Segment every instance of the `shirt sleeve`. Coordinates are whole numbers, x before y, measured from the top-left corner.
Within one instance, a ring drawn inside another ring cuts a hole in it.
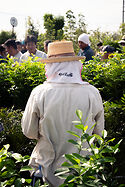
[[[104,129],[104,110],[101,96],[99,92],[100,91],[96,92],[96,97],[94,106],[93,110],[96,111],[95,118],[96,125],[95,126],[93,132],[95,134],[99,134],[97,135],[102,136],[102,132]]]
[[[33,93],[34,92],[32,92],[29,98],[24,112],[21,123],[23,134],[27,137],[31,139],[38,139],[39,137],[39,111],[37,105],[37,101],[36,103],[35,97]]]
[[[103,110],[99,111],[95,118],[96,123],[93,133],[95,134],[99,134],[97,135],[102,136],[102,132],[104,129],[104,110],[102,109]]]

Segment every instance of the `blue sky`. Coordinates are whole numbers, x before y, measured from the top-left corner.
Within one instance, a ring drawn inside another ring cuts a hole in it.
[[[82,13],[85,17],[85,21],[88,26],[87,25],[88,30],[95,30],[99,27],[101,31],[107,31],[111,32],[113,31],[117,32],[122,21],[122,6],[123,0],[77,0],[73,1],[69,0],[61,0],[63,1],[55,0],[33,0],[35,1],[27,0],[23,0],[19,1],[15,0],[2,0],[0,4],[1,4],[0,9],[0,31],[2,30],[6,30],[10,31],[12,28],[10,24],[10,18],[12,17],[16,17],[18,21],[18,25],[15,28],[16,34],[17,32],[18,39],[23,39],[25,35],[26,25],[26,20],[28,16],[31,16],[34,21],[35,24],[39,23],[40,27],[40,30],[42,33],[43,29],[43,17],[45,13],[51,13],[56,16],[60,15],[65,17],[65,13],[69,10],[73,11],[75,16],[76,16],[80,13]]]

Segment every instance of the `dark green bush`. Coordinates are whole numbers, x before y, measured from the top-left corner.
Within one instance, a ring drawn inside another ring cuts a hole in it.
[[[108,138],[110,138],[114,137],[115,139],[115,143],[121,139],[123,139],[122,144],[121,142],[119,149],[120,147],[120,152],[116,157],[116,167],[117,165],[119,175],[123,175],[125,170],[125,156],[124,158],[125,152],[125,133],[125,94],[124,94],[119,103],[108,102],[108,101],[104,103],[105,117],[105,127],[108,132]]]
[[[19,110],[14,110],[13,108],[9,109],[5,108],[1,108],[0,111],[0,124],[3,125],[3,129],[0,133],[0,149],[5,145],[9,143],[10,145],[10,149],[15,152],[17,152],[21,154],[26,155],[26,154],[30,155],[34,147],[35,143],[35,141],[29,139],[24,136],[21,129],[21,125],[22,111],[18,109]]]
[[[0,134],[0,147],[8,143],[11,145],[11,151],[18,152],[22,154],[30,154],[34,146],[34,142],[24,137],[21,131],[21,120],[22,112],[24,109],[29,96],[33,88],[42,83],[46,80],[45,76],[45,72],[44,65],[39,62],[33,62],[30,60],[27,62],[20,65],[18,63],[14,64],[12,59],[8,59],[8,63],[0,64],[0,107],[0,123],[3,123],[4,129]],[[125,84],[125,53],[120,53],[122,54],[115,53],[113,57],[103,62],[101,61],[99,57],[95,57],[94,60],[87,62],[83,62],[82,77],[83,81],[87,81],[99,89],[104,102],[105,116],[105,127],[108,132],[109,138],[115,137],[116,141],[123,137],[123,140],[120,146],[120,154],[118,154],[118,158],[119,170],[120,174],[124,172],[125,159],[124,157],[125,153],[124,149],[125,145],[124,135],[125,131],[125,108],[124,104]],[[15,108],[7,110],[9,106],[10,109],[12,106]],[[1,107],[7,107],[7,108],[3,109]],[[16,109],[22,109],[20,110],[14,110]]]
[[[13,106],[16,108],[24,109],[28,98],[30,94],[32,89],[38,85],[43,83],[46,80],[45,73],[44,65],[39,62],[32,62],[29,58],[29,61],[20,65],[19,64],[13,65],[12,59],[9,59],[8,63],[4,64],[0,64],[0,74],[1,78],[0,83],[1,90],[0,91],[0,107],[8,107]],[[103,62],[97,57],[96,57],[92,60],[88,62],[83,62],[82,79],[89,82],[90,83],[99,89],[103,99],[105,101],[111,100],[113,102],[117,100],[117,101],[122,97],[125,92],[125,87],[124,89],[125,81],[125,53],[121,54],[116,53],[113,58],[108,59],[107,61]]]
[[[27,167],[27,161],[28,161],[30,157],[27,155],[23,157],[21,154],[9,152],[8,150],[9,148],[9,144],[5,145],[4,146],[0,151],[0,186],[3,187],[10,186],[21,187],[25,186],[25,187],[30,185],[31,181],[30,176],[28,174],[31,169],[28,165]]]
[[[79,110],[77,110],[76,113],[79,119],[79,121],[74,121],[74,123],[75,127],[81,130],[81,136],[77,135],[76,132],[69,131],[67,132],[71,134],[76,137],[77,137],[77,140],[71,139],[68,141],[73,144],[77,147],[79,153],[65,154],[65,157],[67,161],[62,164],[62,168],[61,168],[56,172],[56,176],[58,176],[61,178],[65,179],[64,184],[60,185],[60,187],[65,187],[70,186],[74,187],[79,186],[90,187],[88,186],[99,187],[116,187],[125,186],[125,182],[123,185],[122,181],[120,181],[118,176],[117,175],[117,169],[115,163],[116,162],[115,155],[119,150],[119,146],[121,142],[121,140],[114,145],[112,145],[112,142],[114,142],[115,138],[109,139],[107,139],[107,132],[105,129],[102,133],[102,137],[96,134],[94,134],[91,136],[87,133],[90,129],[82,123],[82,112]],[[82,155],[82,150],[88,151],[89,154],[85,155]],[[88,148],[83,147],[83,142],[87,142],[88,146]],[[125,179],[124,176],[121,176],[122,179]]]
[[[117,53],[112,56],[114,57],[109,59],[104,62],[101,61],[99,57],[95,57],[94,60],[87,62],[83,62],[82,79],[89,82],[89,83],[93,85],[99,89],[101,94],[104,101],[109,101],[107,100],[114,101],[119,101],[119,100],[123,95],[125,92],[125,86],[124,88],[125,82],[125,54],[117,54]]]
[[[28,62],[22,63],[20,66],[17,62],[17,64],[13,64],[13,62],[11,59],[5,64],[0,64],[0,76],[1,74],[0,87],[2,88],[0,91],[0,98],[1,100],[0,107],[8,107],[13,106],[16,108],[24,109],[29,96],[33,88],[40,84],[42,84],[45,80],[45,74],[44,65],[38,62],[34,62],[32,63],[30,59]]]

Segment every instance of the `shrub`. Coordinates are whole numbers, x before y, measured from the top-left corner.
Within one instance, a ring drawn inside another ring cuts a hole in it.
[[[1,90],[0,91],[0,107],[9,107],[13,106],[16,108],[24,109],[29,96],[33,88],[40,84],[41,84],[46,80],[45,73],[44,65],[43,64],[39,62],[34,62],[38,60],[36,58],[32,64],[32,59],[28,59],[30,60],[20,65],[17,63],[16,65],[12,65],[13,63],[12,59],[8,59],[8,63],[0,64],[0,74],[1,78],[0,83]],[[120,54],[116,53],[115,53],[113,57],[104,62],[103,62],[97,57],[96,57],[92,60],[88,62],[83,62],[82,78],[84,81],[88,81],[88,82],[96,87],[100,90],[103,100],[107,101],[109,100],[113,101],[113,102],[117,100],[118,102],[125,92],[125,87],[124,89],[125,81],[125,53]]]
[[[104,62],[101,61],[99,57],[95,57],[94,60],[92,60],[88,62],[83,62],[82,79],[89,82],[89,83],[93,85],[99,89],[102,96],[103,100],[108,101],[108,100],[115,101],[119,101],[119,100],[123,95],[125,92],[125,86],[124,88],[125,82],[125,53],[121,54],[119,54],[115,53],[113,57],[114,58],[110,58]]]
[[[107,132],[105,129],[102,133],[102,138],[98,135],[94,134],[90,137],[87,133],[88,126],[84,126],[84,124],[82,124],[82,112],[79,110],[77,110],[76,113],[80,121],[75,121],[75,127],[79,129],[81,129],[82,133],[81,136],[77,135],[75,132],[69,131],[68,132],[79,139],[76,141],[72,139],[68,141],[78,148],[79,153],[65,154],[65,157],[67,161],[62,164],[62,168],[56,171],[56,176],[58,176],[65,179],[64,183],[59,187],[73,186],[71,187],[79,186],[83,186],[87,187],[91,186],[100,187],[100,186],[111,187],[125,186],[125,184],[123,185],[122,185],[117,176],[117,169],[115,165],[115,160],[116,162],[115,155],[119,150],[118,148],[120,144],[121,140],[116,144],[112,146],[112,142],[113,142],[115,138],[108,140],[107,139]],[[91,153],[90,154],[86,156],[82,155],[80,151],[85,150],[87,151]],[[90,148],[85,148],[81,145],[86,141],[88,143],[89,147]]]
[[[0,74],[1,76],[0,85],[2,88],[1,92],[0,90],[0,95],[1,101],[0,106],[7,107],[13,106],[16,108],[24,109],[29,96],[33,88],[40,84],[42,84],[45,80],[45,73],[44,66],[42,63],[38,62],[31,62],[31,59],[28,61],[19,65],[19,63],[15,64],[13,64],[13,62],[10,58],[7,64],[0,64]],[[7,97],[10,102],[6,102]]]
[[[11,97],[10,98],[9,90],[11,87],[12,86],[9,80],[9,73],[10,65],[5,63],[1,63],[0,66],[0,107],[7,107],[7,106],[9,107],[13,105]]]
[[[121,98],[119,103],[115,103],[108,101],[104,103],[105,117],[105,127],[108,132],[108,138],[110,138],[114,137],[115,139],[114,143],[115,143],[121,139],[123,139],[122,143],[120,145],[119,150],[120,148],[120,153],[117,154],[116,159],[116,164],[118,168],[118,171],[119,175],[123,175],[125,170],[125,156],[124,158],[125,152],[125,148],[124,150],[125,144],[125,135],[124,137],[125,131],[125,93],[122,98]]]
[[[2,146],[9,143],[10,145],[10,149],[15,152],[17,152],[24,155],[27,154],[29,154],[30,155],[34,147],[36,141],[30,140],[24,136],[21,129],[21,125],[22,111],[18,109],[19,110],[14,110],[13,108],[9,109],[5,108],[1,108],[0,111],[0,123],[3,127],[2,131],[0,133],[0,148],[4,147]]]
[[[6,145],[4,145],[4,146],[0,151],[0,185],[1,187],[12,186],[19,186],[17,187],[25,186],[29,185],[31,182],[31,180],[29,176],[28,175],[28,171],[32,169],[30,167],[26,165],[26,163],[29,159],[30,157],[27,155],[23,157],[21,154],[16,153],[12,153],[8,151],[9,147],[9,144]]]

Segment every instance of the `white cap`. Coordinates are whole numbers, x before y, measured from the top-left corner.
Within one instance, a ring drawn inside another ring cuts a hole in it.
[[[82,41],[84,43],[89,45],[90,47],[91,42],[90,44],[89,36],[86,34],[85,33],[81,34],[78,38],[78,41]]]

